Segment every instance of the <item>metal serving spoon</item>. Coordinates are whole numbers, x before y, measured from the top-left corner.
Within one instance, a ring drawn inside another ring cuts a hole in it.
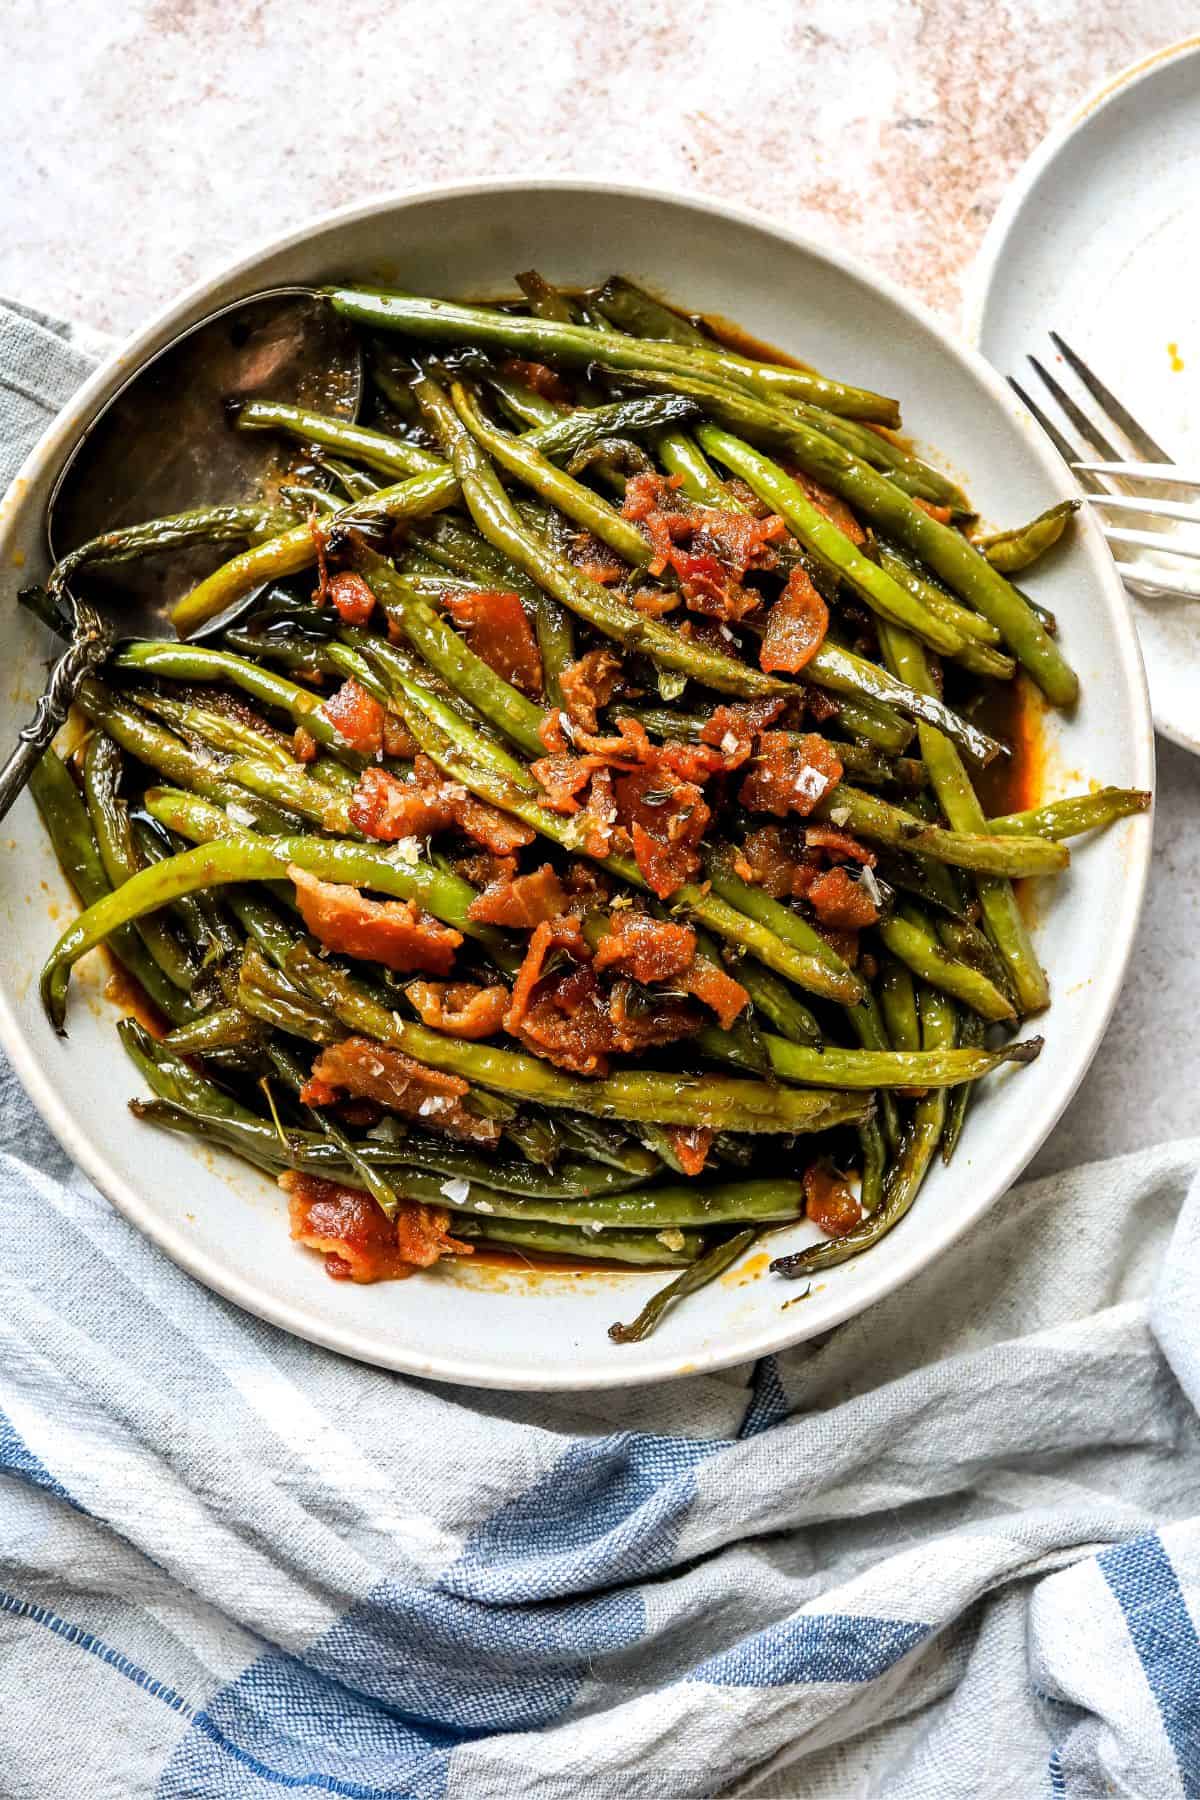
[[[358,411],[364,377],[357,333],[314,290],[278,287],[224,307],[188,329],[134,372],[87,426],[61,471],[46,506],[46,534],[52,564],[100,533],[197,506],[271,503],[294,462],[294,451],[265,434],[237,432],[228,423],[227,402],[266,398],[353,419]],[[61,595],[72,621],[69,646],[50,669],[44,692],[0,774],[0,818],[7,812],[66,715],[80,683],[122,638],[175,638],[169,608],[230,554],[226,546],[200,545],[112,568],[92,564],[72,575]],[[221,629],[256,600],[258,589],[195,635]]]

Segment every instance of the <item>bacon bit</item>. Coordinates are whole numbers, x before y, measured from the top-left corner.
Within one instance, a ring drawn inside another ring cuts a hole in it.
[[[569,561],[584,575],[602,586],[622,580],[626,572],[625,566],[611,553],[593,533],[585,529],[572,534],[568,550]]]
[[[319,609],[324,605],[329,595],[330,588],[326,552],[326,537],[320,525],[318,512],[315,503],[311,506],[307,521],[318,567],[318,584],[312,595],[314,605]]]
[[[362,625],[368,621],[375,606],[375,597],[366,581],[361,575],[351,572],[343,572],[334,576],[328,584],[328,596],[342,620],[350,625]]]
[[[632,597],[632,606],[644,616],[652,618],[658,618],[676,609],[680,603],[679,595],[666,590],[643,588],[634,593]]]
[[[876,923],[879,917],[878,909],[863,886],[849,875],[844,867],[839,865],[820,875],[810,886],[807,898],[822,925],[838,931],[856,931]]]
[[[942,524],[950,525],[953,515],[951,506],[932,503],[919,496],[912,496],[913,504],[928,515],[932,519]]]
[[[792,478],[798,483],[813,505],[841,531],[856,546],[866,541],[866,532],[849,507],[841,498],[800,470],[791,469]]]
[[[551,949],[557,946],[565,949],[580,962],[590,961],[591,951],[583,937],[580,919],[571,913],[538,923],[534,930],[514,986],[508,1013],[504,1021],[505,1029],[512,1033],[517,1032],[528,1009],[533,990],[541,978],[543,965]]]
[[[560,405],[570,405],[572,401],[571,390],[555,370],[539,362],[510,357],[501,364],[501,374],[528,387],[538,394]]]
[[[552,866],[545,863],[539,870],[528,874],[511,877],[491,883],[468,907],[468,916],[471,920],[517,929],[533,929],[567,911],[568,896]]]
[[[703,1171],[715,1134],[711,1128],[667,1126],[665,1130],[675,1156],[685,1174],[692,1178]]]
[[[579,811],[580,804],[576,796],[588,785],[594,766],[590,760],[567,753],[561,753],[538,759],[530,765],[531,771],[543,791],[543,803],[548,809],[561,814],[571,814]]]
[[[590,967],[581,967],[555,975],[541,983],[516,1033],[520,1041],[537,1054],[574,1073],[599,1077],[607,1073],[611,1053],[634,1054],[694,1033],[700,1023],[695,1011],[667,996],[659,996],[652,1014],[630,1009],[629,1000],[636,991],[627,983],[620,983],[607,995]]]
[[[462,1078],[432,1069],[396,1050],[362,1037],[351,1037],[323,1050],[312,1065],[312,1076],[357,1097],[373,1100],[399,1115],[418,1120],[424,1125],[467,1141],[492,1144],[499,1140],[500,1126],[496,1120],[471,1113],[462,1103],[469,1086]]]
[[[582,657],[566,666],[558,677],[567,712],[572,722],[593,733],[598,730],[597,711],[611,699],[622,673],[621,658],[614,652],[604,647],[590,650]]]
[[[336,731],[344,743],[366,756],[377,756],[383,751],[385,708],[356,681],[351,678],[346,680],[320,707],[320,714]]]
[[[667,768],[637,770],[618,779],[615,792],[619,817],[629,830],[638,867],[653,892],[662,900],[682,886],[701,867],[697,849],[711,814],[699,787],[676,776]]]
[[[805,1171],[803,1179],[806,1203],[806,1216],[830,1237],[841,1237],[853,1230],[862,1217],[861,1206],[844,1179],[826,1162],[818,1162]]]
[[[516,875],[518,865],[516,855],[495,856],[485,851],[479,850],[453,860],[454,871],[473,886],[482,889],[499,880],[510,879]]]
[[[814,920],[815,928],[846,965],[851,968],[856,968],[859,962],[860,940],[858,931],[841,931],[822,925],[819,920]]]
[[[681,983],[685,990],[715,1013],[722,1029],[728,1030],[750,1001],[749,992],[717,963],[699,955]]]
[[[534,830],[444,780],[428,757],[416,755],[412,777],[401,779],[377,767],[363,771],[351,799],[348,813],[352,824],[363,834],[377,841],[393,841],[410,836],[425,837],[457,826],[493,854],[505,856],[533,841]]]
[[[825,637],[829,622],[828,608],[802,565],[798,564],[792,570],[785,588],[770,610],[760,649],[759,664],[765,672],[797,673],[807,665],[819,649]]]
[[[431,1266],[444,1254],[471,1254],[473,1246],[448,1236],[449,1211],[402,1198],[395,1220],[389,1220],[368,1193],[310,1175],[288,1170],[278,1178],[278,1184],[289,1196],[290,1236],[324,1256],[326,1271],[333,1279],[361,1283],[409,1277],[417,1269]]]
[[[806,847],[823,851],[831,862],[852,861],[873,868],[877,862],[877,854],[850,834],[831,826],[819,824],[807,826],[804,833]]]
[[[677,576],[688,609],[721,621],[736,623],[761,608],[762,598],[755,590],[748,589],[729,572],[715,555],[672,549],[668,559]]]
[[[302,726],[297,726],[293,734],[292,749],[294,757],[300,762],[306,764],[311,763],[317,756],[317,740]]]
[[[612,848],[618,820],[618,808],[614,793],[612,772],[607,767],[596,770],[592,776],[587,803],[580,820],[584,828],[584,849],[588,855],[598,858],[606,856]]]
[[[716,707],[701,732],[702,743],[720,748],[723,758],[723,766],[730,770],[738,767],[750,757],[756,739],[766,728],[777,720],[789,703],[785,696],[742,703],[722,704]]]
[[[544,714],[538,729],[538,735],[548,754],[554,755],[568,753],[571,742],[564,727],[563,722],[565,716],[561,708],[556,706],[551,708]]]
[[[731,653],[736,644],[728,626],[711,617],[696,615],[684,619],[678,628],[678,635],[685,642],[726,655]]]
[[[646,1007],[645,998],[631,982],[617,981],[607,999],[613,1034],[611,1048],[624,1054],[632,1054],[694,1034],[701,1024],[700,1016],[694,1008],[668,994],[655,995],[652,1009]]]
[[[314,1108],[332,1105],[338,1098],[337,1090],[326,1082],[310,1077],[299,1090],[299,1098],[305,1104]]]
[[[781,817],[792,811],[806,817],[842,777],[842,765],[831,745],[816,734],[805,734],[794,743],[787,733],[768,732],[761,736],[757,764],[743,781],[739,795],[741,804],[751,810],[770,812]]]
[[[614,919],[608,932],[597,947],[593,966],[598,971],[611,967],[620,968],[642,985],[669,980],[687,973],[695,960],[696,934],[690,927],[657,920],[646,914],[626,912]]]
[[[568,909],[583,914],[608,906],[612,896],[612,887],[601,871],[592,863],[581,860],[573,860],[567,867],[564,884],[570,897]]]
[[[478,1040],[492,1036],[501,1029],[509,998],[507,989],[502,985],[485,986],[469,983],[446,983],[417,980],[409,984],[405,991],[424,1024],[431,1029],[446,1032],[461,1039]]]
[[[736,872],[745,880],[759,886],[774,899],[803,898],[821,869],[816,854],[805,856],[798,848],[792,834],[786,828],[765,825],[748,835],[734,863]]]
[[[653,551],[648,573],[659,576],[669,564],[676,571],[688,609],[722,620],[737,621],[760,606],[762,597],[742,585],[749,570],[774,568],[777,559],[769,544],[786,535],[786,523],[775,514],[764,517],[695,504],[678,495],[680,476],[667,478],[650,471],[631,477],[626,487],[622,515],[642,526]]]
[[[527,695],[539,698],[543,690],[543,666],[538,646],[521,600],[515,592],[497,591],[469,591],[448,597],[444,603],[453,618],[466,632],[471,649],[500,676]]]
[[[425,914],[411,901],[374,901],[352,886],[322,881],[295,865],[289,865],[288,874],[296,889],[298,906],[307,928],[328,948],[358,959],[376,961],[401,973],[424,972],[447,975],[453,964],[455,951],[462,941],[462,935]]]
[[[418,753],[418,747],[403,720],[391,712],[384,710],[382,751],[386,757],[398,760],[413,761]]]
[[[822,724],[839,717],[842,709],[839,701],[831,694],[815,686],[810,686],[806,688],[804,697],[808,712],[815,723]]]

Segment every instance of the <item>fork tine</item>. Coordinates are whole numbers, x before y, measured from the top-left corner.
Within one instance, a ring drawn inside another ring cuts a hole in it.
[[[1200,600],[1200,587],[1171,579],[1165,575],[1151,579],[1146,572],[1146,565],[1126,563],[1118,560],[1115,567],[1126,588],[1140,597],[1158,598],[1167,597],[1185,599],[1195,601]]]
[[[1028,360],[1044,384],[1060,406],[1070,421],[1086,440],[1095,446],[1101,457],[1110,460],[1119,460],[1122,452],[1108,440],[1097,426],[1093,424],[1074,400],[1036,357],[1029,355]]]
[[[1145,516],[1176,520],[1200,525],[1200,508],[1195,501],[1183,501],[1124,494],[1099,494],[1093,497],[1093,503],[1098,509],[1108,508],[1118,511],[1132,512]]]
[[[1124,433],[1141,455],[1154,462],[1169,463],[1172,459],[1116,398],[1111,391],[1092,371],[1079,355],[1071,349],[1057,332],[1050,330],[1049,335],[1056,347],[1087,389],[1106,411],[1109,417]]]
[[[1139,530],[1121,523],[1101,521],[1101,532],[1109,543],[1148,549],[1186,561],[1200,560],[1200,544],[1181,543],[1174,537],[1167,538],[1160,532]]]
[[[1143,482],[1147,484],[1166,483],[1183,488],[1200,488],[1200,472],[1188,473],[1171,463],[1161,464],[1130,462],[1118,462],[1112,463],[1082,461],[1074,465],[1076,472],[1110,476],[1128,481]]]
[[[1008,376],[1008,383],[1021,402],[1037,421],[1065,462],[1072,468],[1080,467],[1079,453],[1065,437],[1055,424],[1013,377]],[[1081,477],[1081,485],[1096,492],[1106,492],[1102,483],[1089,476]]]

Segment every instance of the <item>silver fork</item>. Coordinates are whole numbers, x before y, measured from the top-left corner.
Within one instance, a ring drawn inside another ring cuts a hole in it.
[[[1200,562],[1200,541],[1177,541],[1177,525],[1200,525],[1200,476],[1183,471],[1073,349],[1054,330],[1048,336],[1065,362],[1104,413],[1098,425],[1036,356],[1029,355],[1029,364],[1096,460],[1074,446],[1066,434],[1011,376],[1008,382],[1079,479],[1100,516],[1103,533],[1115,553],[1116,567],[1130,591],[1144,597],[1200,598],[1200,570],[1187,567]],[[1150,557],[1131,561],[1122,559],[1124,550],[1148,550]],[[1119,432],[1128,450],[1113,440]],[[1150,529],[1139,529],[1139,520],[1148,522]]]

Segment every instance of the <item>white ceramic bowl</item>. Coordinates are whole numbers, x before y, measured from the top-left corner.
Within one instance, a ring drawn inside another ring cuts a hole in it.
[[[1149,860],[1150,820],[1133,819],[1077,850],[1070,872],[1037,898],[1037,943],[1055,989],[1040,1062],[984,1084],[952,1167],[934,1169],[915,1209],[876,1250],[821,1277],[800,1305],[796,1288],[768,1275],[763,1252],[668,1318],[645,1344],[612,1347],[606,1326],[633,1313],[663,1275],[499,1272],[451,1262],[404,1283],[361,1287],[329,1281],[318,1258],[289,1243],[283,1199],[267,1180],[237,1163],[134,1122],[123,1104],[139,1083],[119,1049],[96,958],[83,965],[72,988],[69,1041],[56,1040],[37,1004],[36,973],[73,904],[27,796],[8,819],[0,887],[0,1038],[47,1123],[108,1198],[174,1259],[222,1295],[290,1331],[372,1363],[444,1380],[502,1388],[563,1389],[637,1384],[744,1362],[825,1331],[907,1280],[1004,1193],[1051,1129],[1085,1072],[1114,1005],[1133,940]],[[1063,468],[990,369],[886,281],[743,212],[710,202],[578,181],[501,181],[407,195],[340,212],[273,243],[169,307],[93,378],[49,430],[10,491],[0,516],[0,557],[27,580],[45,566],[40,525],[45,498],[76,433],[140,360],[215,306],[274,283],[363,278],[461,298],[507,291],[514,272],[535,263],[556,281],[593,282],[616,268],[695,308],[719,314],[825,370],[902,398],[907,428],[964,479],[986,518],[1014,524],[1070,490]],[[1150,787],[1154,742],[1139,654],[1123,592],[1097,529],[1085,517],[1070,549],[1037,577],[1037,593],[1060,617],[1063,641],[1082,678],[1083,699],[1074,717],[1046,722],[1046,797],[1094,779]],[[38,687],[49,640],[11,603],[6,617],[8,674],[0,698],[0,743],[10,742]],[[815,1235],[804,1225],[770,1240],[773,1255]]]

